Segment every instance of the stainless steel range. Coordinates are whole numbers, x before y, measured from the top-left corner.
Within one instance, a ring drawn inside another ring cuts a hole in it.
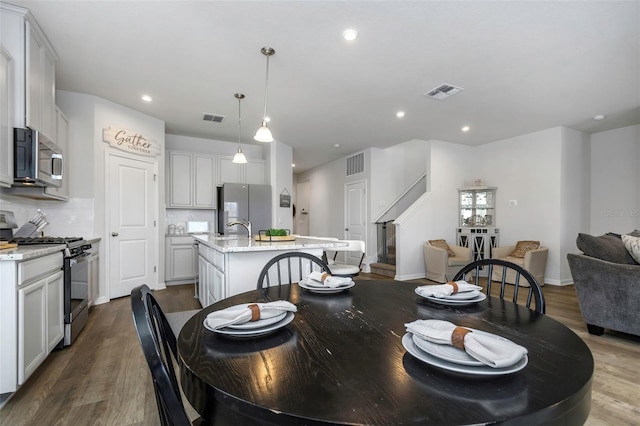
[[[66,245],[64,252],[64,309],[65,333],[63,345],[70,346],[87,323],[88,317],[89,267],[89,263],[91,244],[79,237],[36,237],[34,238],[15,238],[11,241],[21,246],[30,245],[49,245],[62,244]]]

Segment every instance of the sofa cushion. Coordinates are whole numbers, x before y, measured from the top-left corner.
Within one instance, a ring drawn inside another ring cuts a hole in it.
[[[429,244],[432,246],[446,250],[448,254],[448,257],[452,257],[456,255],[455,254],[450,248],[446,241],[444,239],[440,239],[438,240],[429,240]]]
[[[509,257],[525,258],[524,257],[527,251],[538,249],[540,246],[540,241],[518,241],[514,250],[509,255]]]
[[[629,235],[623,235],[621,238],[629,254],[633,257],[636,262],[640,263],[640,237],[637,237]]]
[[[588,256],[597,258],[614,263],[627,264],[638,264],[628,252],[621,238],[611,235],[594,236],[587,234],[579,233],[576,242],[578,249]]]

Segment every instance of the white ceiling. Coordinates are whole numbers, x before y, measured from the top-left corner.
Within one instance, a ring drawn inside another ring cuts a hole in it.
[[[266,60],[259,48],[271,45],[277,52],[270,60],[269,103],[270,126],[276,139],[292,147],[298,172],[370,147],[384,148],[412,139],[438,139],[472,146],[561,125],[590,133],[640,123],[640,1],[140,1],[7,1],[30,9],[58,52],[57,88],[94,95],[125,105],[166,121],[166,133],[237,142],[238,132],[236,91],[244,93],[242,141],[250,144],[262,117]],[[425,98],[424,93],[444,82],[464,88],[462,92],[444,101]],[[203,112],[225,115],[225,120],[219,124],[202,121]],[[355,27],[361,35],[352,43],[341,38],[343,30]],[[153,103],[145,104],[139,98],[144,92],[153,96]],[[399,109],[407,112],[402,120],[394,115]],[[593,121],[592,116],[606,114],[605,120]],[[472,128],[467,134],[459,131],[464,124]]]

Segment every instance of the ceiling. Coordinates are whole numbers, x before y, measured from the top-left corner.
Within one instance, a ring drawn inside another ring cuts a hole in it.
[[[238,105],[233,93],[245,93],[242,105],[242,143],[259,144],[252,139],[263,117],[266,59],[259,50],[268,45],[276,50],[269,63],[268,108],[274,138],[292,147],[297,173],[369,147],[385,148],[411,139],[435,139],[470,145],[478,145],[561,125],[590,133],[640,123],[640,1],[128,1],[7,1],[30,9],[58,53],[57,89],[96,95],[166,121],[166,133],[235,142],[238,138]],[[423,94],[445,82],[465,89],[444,101],[428,98]],[[350,43],[341,37],[346,28],[358,29],[359,37]],[[201,120],[204,112],[226,116],[220,124]],[[144,104],[140,95],[149,94],[154,101]],[[407,113],[401,120],[395,116],[399,109]],[[592,120],[595,115],[606,115],[603,121]],[[463,125],[471,126],[467,133],[460,131]]]

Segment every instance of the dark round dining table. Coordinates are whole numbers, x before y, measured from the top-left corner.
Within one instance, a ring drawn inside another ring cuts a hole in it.
[[[415,293],[416,284],[398,281],[359,280],[351,289],[336,294],[315,294],[294,285],[252,291],[227,298],[204,309],[189,320],[179,334],[178,348],[181,382],[185,396],[207,424],[218,423],[231,412],[234,424],[311,425],[324,424],[409,425],[413,424],[452,425],[500,423],[519,425],[582,425],[590,412],[594,360],[586,344],[569,328],[548,316],[494,297],[468,306],[445,306],[428,301]],[[501,336],[527,348],[529,361],[523,369],[507,375],[485,376],[448,371],[418,359],[408,353],[401,341],[406,332],[405,324],[417,319],[439,319]],[[209,312],[238,304],[286,299],[298,306],[293,321],[268,336],[241,339],[219,335],[206,329],[202,324]]]

